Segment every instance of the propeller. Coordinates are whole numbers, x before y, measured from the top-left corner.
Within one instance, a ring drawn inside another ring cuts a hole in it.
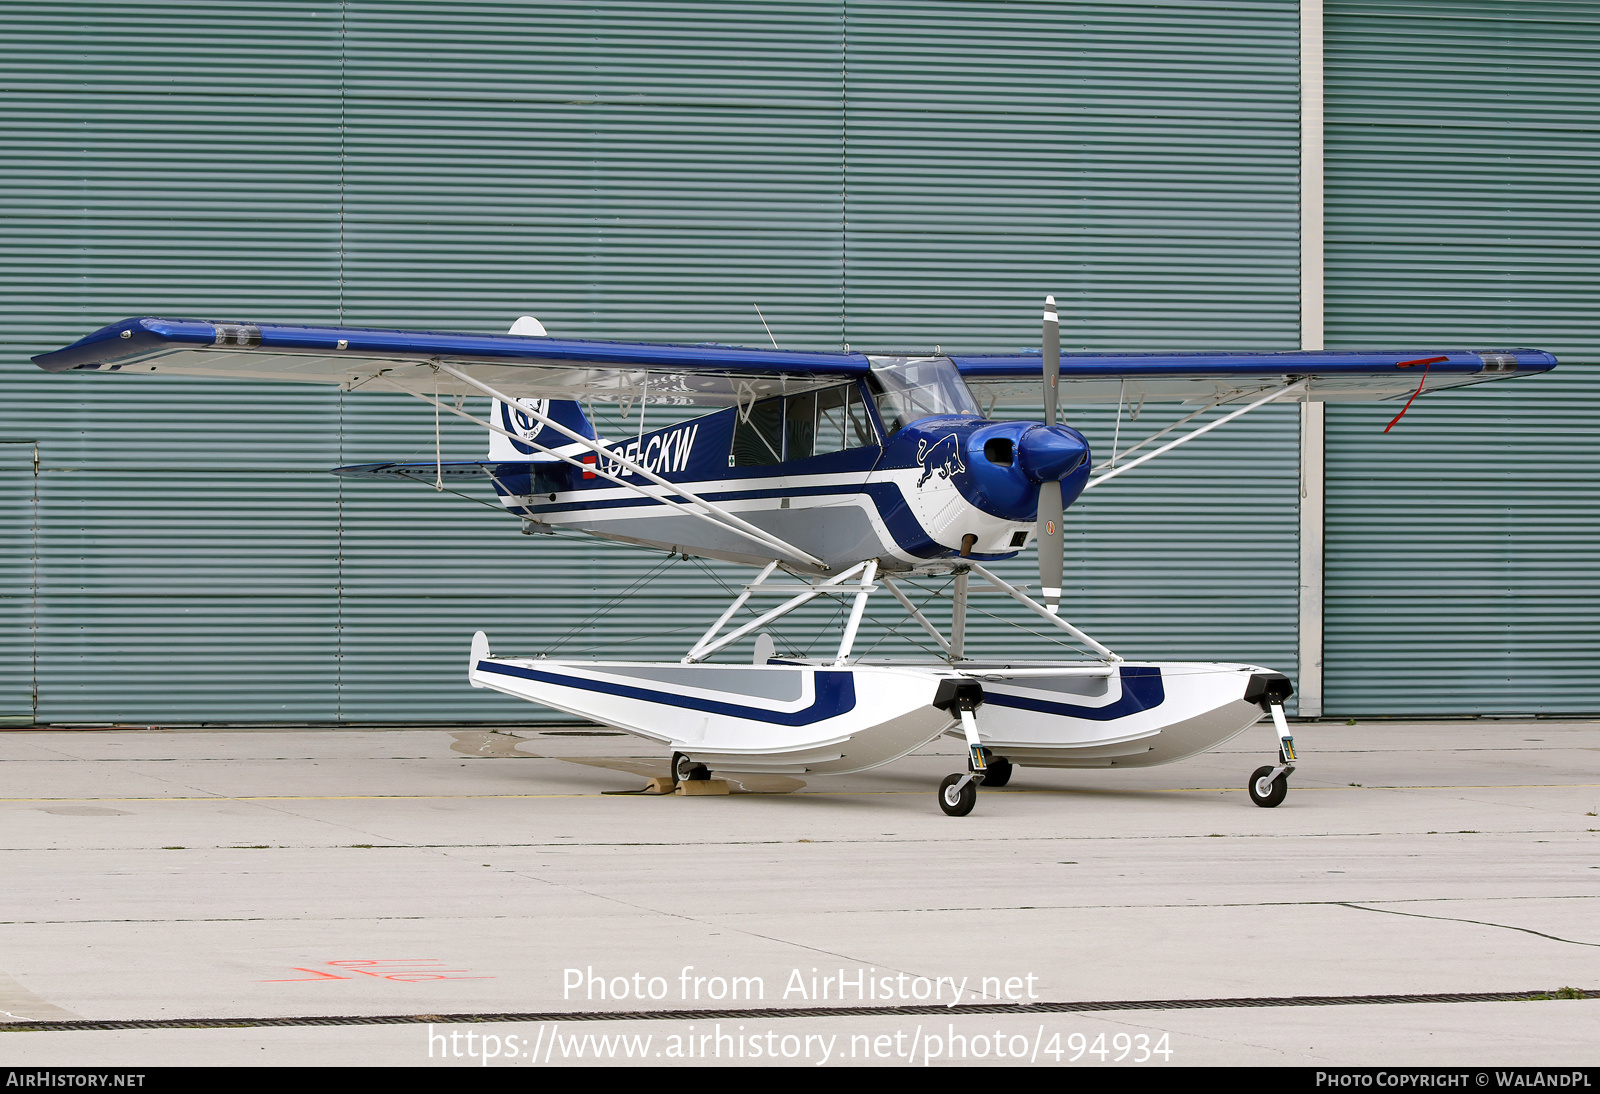
[[[1036,532],[1042,602],[1053,615],[1058,611],[1063,575],[1064,535],[1062,525],[1063,510],[1062,490],[1059,478],[1040,482],[1038,501]],[[1053,295],[1048,295],[1044,304],[1042,344],[1045,425],[1050,428],[1056,425],[1060,364],[1060,335],[1058,311]]]

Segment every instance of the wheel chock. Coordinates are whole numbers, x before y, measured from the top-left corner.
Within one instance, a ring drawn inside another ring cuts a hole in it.
[[[706,779],[704,780],[691,780],[678,783],[676,793],[680,795],[690,796],[711,795],[730,795],[730,786],[728,780],[716,779]]]

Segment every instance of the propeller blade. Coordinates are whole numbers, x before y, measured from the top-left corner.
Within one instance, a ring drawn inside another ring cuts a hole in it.
[[[1044,408],[1046,425],[1055,426],[1056,422],[1060,364],[1060,340],[1058,311],[1053,295],[1047,295],[1043,315],[1042,349],[1044,385]]]
[[[1038,546],[1040,583],[1043,605],[1054,615],[1057,611],[1061,595],[1064,550],[1062,521],[1063,509],[1060,481],[1048,481],[1040,484],[1036,541]]]
[[[1036,529],[1041,594],[1044,605],[1053,614],[1057,612],[1061,594],[1064,549],[1062,524],[1063,508],[1060,481],[1047,481],[1040,484]],[[1059,316],[1053,294],[1046,298],[1043,315],[1042,358],[1044,385],[1044,407],[1046,426],[1056,425],[1060,362]]]

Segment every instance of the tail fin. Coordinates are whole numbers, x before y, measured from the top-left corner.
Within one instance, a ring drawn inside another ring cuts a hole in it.
[[[489,460],[517,461],[538,458],[539,448],[524,442],[537,440],[540,445],[550,448],[560,448],[573,443],[569,437],[545,425],[524,411],[530,408],[589,440],[596,439],[596,433],[577,401],[519,400],[514,405],[493,399],[490,420],[521,439],[514,440],[498,432],[490,432]]]
[[[530,408],[589,440],[596,439],[596,433],[577,401],[527,400],[519,399],[514,405],[493,399],[490,420],[521,439],[515,440],[500,433],[490,432],[489,460],[519,461],[538,456],[539,449],[523,441],[537,440],[548,448],[559,448],[571,443],[570,438],[555,430],[547,430],[544,424],[524,411]],[[547,332],[535,317],[521,316],[510,328],[509,334],[543,338]]]

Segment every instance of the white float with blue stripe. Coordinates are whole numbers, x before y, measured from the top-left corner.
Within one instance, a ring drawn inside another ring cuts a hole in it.
[[[982,744],[995,757],[1014,765],[1061,768],[1147,767],[1178,761],[1208,750],[1240,734],[1265,716],[1273,702],[1281,703],[1290,690],[1285,676],[1257,666],[1193,662],[1124,662],[1106,666],[975,662],[962,668],[984,687],[985,701],[977,717]]]
[[[481,631],[474,639],[469,678],[474,687],[485,687],[615,727],[656,742],[713,772],[732,774],[843,774],[872,768],[893,761],[934,739],[951,724],[945,708],[963,678],[951,670],[919,671],[874,665],[824,666],[668,664],[491,656],[487,637]]]

